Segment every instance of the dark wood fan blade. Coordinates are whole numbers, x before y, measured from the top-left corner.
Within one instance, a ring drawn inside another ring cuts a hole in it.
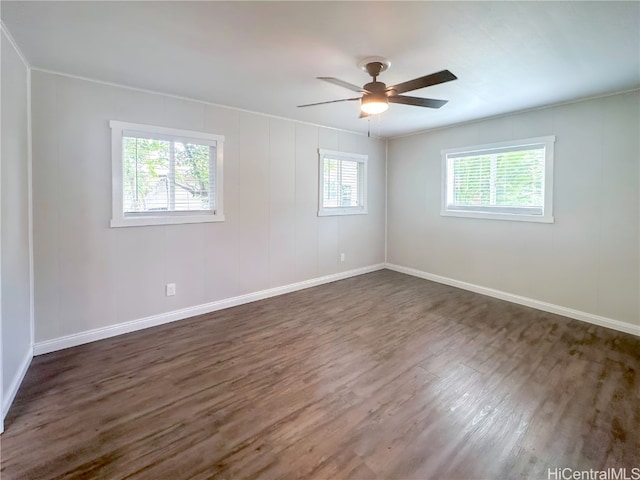
[[[351,101],[360,100],[360,97],[355,97],[353,98],[344,99],[329,101],[321,102],[309,104],[299,105],[298,108],[312,106],[327,104],[340,102]]]
[[[388,97],[388,102],[395,103],[416,106],[432,108],[440,108],[448,102],[447,100],[443,100],[405,96],[398,95]]]
[[[418,78],[389,87],[385,90],[388,92],[395,92],[395,94],[400,94],[406,92],[423,88],[443,83],[457,79],[457,77],[448,70],[445,70]]]
[[[361,87],[355,85],[339,79],[332,77],[318,77],[316,78],[342,87],[356,92],[365,93],[369,93]]]

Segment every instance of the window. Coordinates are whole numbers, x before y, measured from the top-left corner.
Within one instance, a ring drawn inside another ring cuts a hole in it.
[[[553,148],[555,136],[543,137],[456,149],[443,150],[442,215],[451,216],[484,218],[552,223],[552,194]]]
[[[222,158],[224,137],[219,135],[121,122],[111,120],[112,138],[112,167],[113,207],[111,227],[223,221],[222,200]]]
[[[319,216],[358,214],[366,214],[366,189],[367,155],[347,153],[319,149],[319,180]]]

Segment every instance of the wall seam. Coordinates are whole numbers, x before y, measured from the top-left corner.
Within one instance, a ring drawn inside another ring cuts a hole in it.
[[[56,188],[55,192],[56,196],[56,236],[57,246],[56,257],[56,275],[57,279],[56,286],[56,331],[59,336],[61,328],[60,321],[61,312],[60,303],[60,290],[59,286],[60,282],[60,203],[60,130],[57,124],[56,126],[56,154],[55,159],[56,165],[56,169],[55,173],[56,177]],[[59,94],[60,86],[57,77],[54,81],[54,110],[57,118],[59,110]]]
[[[389,159],[388,150],[389,140],[385,138],[385,198],[385,206],[384,229],[384,258],[385,264],[388,260],[388,163]]]
[[[604,175],[604,133],[607,113],[606,105],[600,105],[599,132],[600,138],[598,143],[599,147],[598,158],[598,172],[598,209],[600,212],[598,216],[597,256],[596,265],[596,281],[595,310],[598,315],[601,315],[602,277],[601,259],[602,257],[603,231],[603,223],[602,218],[603,204],[602,199],[603,195]]]
[[[266,242],[267,250],[267,260],[266,264],[267,272],[267,287],[270,287],[272,283],[271,274],[272,251],[271,246],[271,213],[272,208],[271,195],[271,171],[272,149],[272,119],[267,119],[267,134],[268,138],[267,155],[267,170],[266,168],[267,193],[266,197],[268,202],[267,215]]]
[[[3,354],[2,321],[2,289],[0,288],[0,409],[4,404],[4,394],[3,361],[2,361],[4,353]],[[0,134],[0,285],[1,287],[2,256],[1,238],[2,228],[1,216],[2,208],[1,202],[2,196],[2,173],[1,145],[2,139]],[[0,21],[0,53],[1,51],[3,38],[5,33],[4,26]],[[4,433],[4,416],[0,411],[0,433]],[[1,131],[1,109],[0,107],[0,133]],[[0,76],[0,93],[1,91],[1,74]],[[0,96],[0,106],[1,104],[1,94]]]
[[[31,105],[32,101],[31,88],[31,69],[27,67],[27,156],[28,160],[27,165],[28,211],[28,230],[29,252],[30,308],[30,342],[32,350],[35,343],[35,294],[34,263],[34,246],[33,223],[33,161],[32,128],[32,116]]]

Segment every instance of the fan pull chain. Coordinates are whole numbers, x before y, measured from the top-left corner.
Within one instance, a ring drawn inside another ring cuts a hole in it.
[[[368,135],[366,136],[370,137],[370,121],[371,117],[369,116],[367,117],[368,127],[368,133],[367,131]]]

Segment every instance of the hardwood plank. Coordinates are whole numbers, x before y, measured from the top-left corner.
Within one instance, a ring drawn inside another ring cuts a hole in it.
[[[2,443],[1,479],[97,479],[318,478],[337,479],[546,478],[548,468],[598,469],[640,466],[640,338],[393,272],[384,270],[134,333],[36,357],[7,418]]]

